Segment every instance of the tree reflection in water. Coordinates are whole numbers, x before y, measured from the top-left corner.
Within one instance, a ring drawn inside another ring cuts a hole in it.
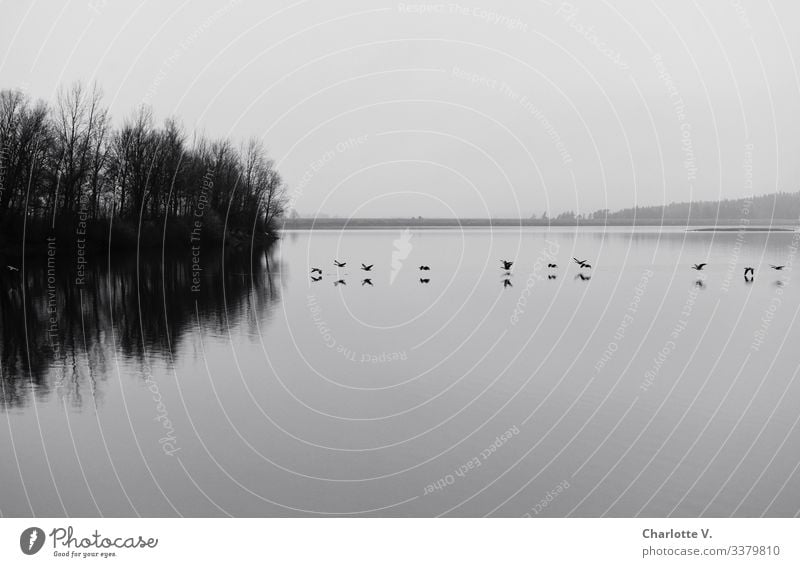
[[[150,356],[171,357],[187,333],[199,325],[205,332],[224,333],[231,326],[244,322],[253,326],[267,315],[281,296],[274,277],[280,271],[275,259],[274,248],[244,252],[215,250],[202,258],[200,284],[193,290],[193,267],[190,254],[149,255],[138,258],[132,253],[122,258],[89,258],[84,285],[76,285],[74,271],[63,269],[66,261],[59,257],[48,273],[47,256],[27,258],[21,272],[4,271],[0,277],[0,399],[4,409],[25,407],[31,403],[31,396],[44,401],[57,389],[69,405],[81,408],[87,395],[95,404],[102,398],[102,383],[113,374],[115,357],[134,359],[144,369]]]

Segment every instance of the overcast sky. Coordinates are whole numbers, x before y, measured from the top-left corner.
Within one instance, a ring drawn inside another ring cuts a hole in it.
[[[367,0],[325,1],[118,2],[86,0],[77,3],[0,1],[0,88],[23,88],[33,96],[52,101],[59,86],[78,80],[98,82],[117,122],[143,102],[152,106],[156,117],[178,116],[187,130],[237,139],[261,136],[290,187],[293,205],[304,215],[323,213],[345,216],[524,216],[571,209],[580,212],[684,200],[731,198],[800,188],[800,97],[798,21],[800,6],[795,0],[771,1],[656,2],[629,0],[612,2],[502,1],[420,3]]]

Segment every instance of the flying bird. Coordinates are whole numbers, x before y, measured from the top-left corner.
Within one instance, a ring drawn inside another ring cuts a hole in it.
[[[573,260],[582,268],[592,268],[591,264],[589,264],[587,260],[579,260],[573,256]]]
[[[510,270],[513,265],[514,261],[501,260],[501,263],[503,267],[502,269],[507,271]]]
[[[362,286],[366,285],[373,286],[373,284],[370,278],[367,278],[363,279],[361,284]]]
[[[695,285],[701,289],[704,289],[706,286],[705,282],[701,279],[699,279],[695,281]]]
[[[557,264],[553,263],[549,263],[547,266],[549,268],[557,268]]]
[[[346,266],[346,262],[341,262],[337,260],[334,260],[334,264],[338,267],[344,267]]]
[[[587,276],[582,273],[579,273],[575,278],[575,279],[579,279],[583,281],[587,281],[591,279],[591,276]]]
[[[750,277],[754,276],[754,269],[751,267],[745,267],[744,272],[744,276],[747,277],[748,273],[752,276]]]
[[[550,274],[546,277],[550,280],[554,280],[557,279],[557,276],[553,274]]]
[[[342,285],[346,285],[346,281],[342,279],[340,279],[334,282],[334,286]]]
[[[509,287],[513,287],[513,284],[509,278],[505,278],[504,280],[503,278],[503,287],[505,288]]]
[[[361,269],[365,271],[371,271],[373,264],[369,265],[366,265],[362,263],[361,265]]]
[[[775,270],[779,270],[777,271],[783,270],[785,266],[783,265],[774,265],[770,264],[770,267]]]
[[[20,269],[14,266],[8,265],[6,267],[9,271],[14,272],[18,272],[19,270]]]
[[[699,264],[694,264],[692,267],[692,269],[699,271],[703,270],[703,268],[708,264],[706,263],[697,263]]]
[[[430,269],[430,267],[426,265],[421,265],[420,267],[419,265],[419,270],[425,271],[429,271]]]
[[[427,284],[430,282],[430,278],[420,278],[419,281],[422,284]]]
[[[317,277],[311,276],[311,280],[314,282],[317,282],[321,281],[322,277],[323,276],[319,276]]]
[[[313,266],[310,273],[312,274],[316,273],[320,274],[320,276],[322,275],[322,271],[321,269]]]

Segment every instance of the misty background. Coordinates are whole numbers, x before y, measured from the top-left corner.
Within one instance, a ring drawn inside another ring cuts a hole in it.
[[[99,83],[113,119],[121,121],[143,104],[151,106],[157,122],[176,116],[186,129],[213,137],[260,138],[288,186],[290,206],[303,215],[465,217],[526,217],[570,210],[579,213],[691,200],[715,200],[798,189],[800,84],[795,57],[800,40],[784,26],[796,20],[800,8],[791,1],[668,4],[661,2],[548,2],[412,3],[354,0],[332,3],[320,1],[149,2],[118,4],[93,0],[63,4],[2,2],[0,26],[0,88],[21,88],[30,95],[54,103],[59,87],[78,81]]]

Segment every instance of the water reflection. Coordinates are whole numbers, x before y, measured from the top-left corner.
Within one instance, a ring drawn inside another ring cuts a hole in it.
[[[792,278],[797,243],[793,234],[728,234],[672,232],[428,230],[414,233],[413,248],[397,269],[392,263],[397,231],[287,232],[275,253],[213,266],[204,258],[202,288],[192,294],[192,265],[187,259],[120,260],[108,269],[95,262],[84,289],[64,275],[53,280],[57,324],[51,345],[46,258],[25,260],[24,277],[3,273],[0,297],[5,434],[0,436],[0,453],[13,456],[1,462],[3,515],[256,516],[316,514],[522,516],[565,477],[572,487],[542,512],[542,516],[794,515],[800,504],[789,483],[799,450],[794,437],[797,359],[799,286]],[[513,426],[520,430],[481,467],[462,477],[454,474]],[[459,481],[432,495],[425,488],[449,473]],[[351,271],[328,272],[333,258],[347,259]],[[741,278],[745,265],[762,275],[748,286]],[[514,261],[513,275],[504,276],[498,258]],[[575,265],[572,256],[591,260],[592,270]],[[787,265],[783,273],[765,272],[769,263]],[[318,284],[309,275],[314,265],[325,272]],[[353,270],[362,260],[375,263],[371,271]],[[692,263],[709,260],[703,271],[691,270]],[[503,277],[515,285],[504,290]]]
[[[32,395],[43,402],[57,389],[72,407],[80,407],[88,397],[96,404],[102,395],[102,383],[114,376],[113,367],[115,357],[123,357],[139,363],[144,368],[149,356],[170,357],[187,334],[198,328],[213,333],[222,333],[231,325],[248,319],[254,326],[281,296],[274,275],[280,271],[273,249],[251,253],[216,251],[203,258],[201,269],[186,255],[146,256],[137,258],[134,253],[110,260],[98,258],[86,268],[83,285],[76,285],[75,274],[43,258],[27,259],[24,272],[4,272],[0,279],[0,352],[0,401],[4,409],[30,405]]]

